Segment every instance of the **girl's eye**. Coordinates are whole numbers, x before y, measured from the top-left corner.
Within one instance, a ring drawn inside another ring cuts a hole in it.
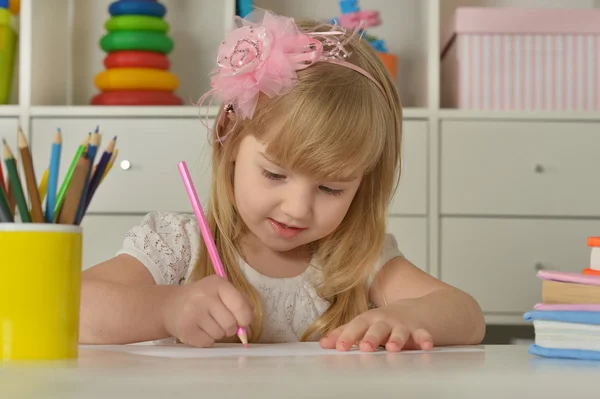
[[[342,194],[344,190],[338,189],[334,189],[324,186],[319,186],[320,190],[326,194],[334,196],[338,196]]]
[[[262,169],[262,175],[269,179],[274,180],[281,180],[285,179],[286,176],[274,173],[271,172],[265,169]]]

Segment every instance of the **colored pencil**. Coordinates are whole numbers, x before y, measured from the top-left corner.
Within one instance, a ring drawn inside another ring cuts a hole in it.
[[[7,187],[6,194],[7,199],[9,206],[9,211],[13,217],[15,216],[17,204],[15,200],[13,188],[11,184],[10,183],[10,178],[7,174],[6,187]],[[18,171],[18,168],[16,159],[13,159],[13,163],[16,170]],[[7,173],[8,175],[8,170]]]
[[[25,176],[26,184],[31,206],[31,218],[34,223],[44,223],[44,213],[43,213],[36,180],[30,149],[26,138],[20,127],[18,133],[18,147],[20,152],[22,164]]]
[[[93,172],[89,186],[84,211],[85,212],[89,206],[91,202],[93,196],[100,184],[102,177],[114,150],[116,143],[117,138],[118,137],[114,136],[107,146]]]
[[[61,186],[57,195],[56,204],[54,208],[54,221],[56,221],[61,208],[65,199],[65,195],[67,191],[74,172],[76,166],[82,155],[86,150],[90,140],[90,135],[88,135],[84,141],[80,145],[77,150],[69,168]]]
[[[62,137],[61,130],[57,128],[57,132],[52,143],[51,152],[49,172],[46,205],[45,221],[52,224],[54,220],[54,210],[56,203],[56,198],[59,175],[61,153],[62,147]]]
[[[80,201],[87,181],[90,168],[90,162],[89,155],[85,152],[83,152],[77,162],[72,174],[71,181],[66,193],[63,206],[59,211],[57,219],[59,224],[75,224]]]
[[[105,179],[107,175],[110,171],[111,170],[118,155],[119,150],[117,147],[112,154],[106,169],[103,174],[101,180],[101,184],[104,179]]]
[[[212,263],[215,270],[216,274],[225,279],[227,279],[217,248],[199,199],[197,194],[188,169],[185,162],[180,162],[178,165],[182,179],[200,228],[202,236],[209,254]],[[237,334],[245,347],[248,347],[247,334],[245,328],[240,326],[237,331]]]
[[[0,223],[5,223],[14,222],[13,217],[11,212],[10,211],[8,201],[6,197],[6,195],[3,190],[0,190]]]
[[[38,186],[38,191],[40,196],[40,200],[43,202],[45,198],[47,191],[48,177],[49,173],[49,169],[47,167]]]
[[[6,187],[5,180],[3,173],[3,168],[0,161],[0,191],[2,191],[6,196],[7,191]]]
[[[75,224],[78,225],[80,224],[83,218],[84,214],[86,200],[89,187],[91,172],[91,166],[88,170],[88,172],[86,180],[78,208],[77,215],[75,219]],[[98,146],[101,140],[101,136],[100,133],[94,133],[91,137],[90,142],[87,149],[87,153],[90,161],[90,165],[93,165],[96,155]]]
[[[15,161],[14,160],[14,156],[5,140],[3,140],[3,155],[9,177],[10,186],[13,192],[15,201],[17,205],[22,222],[27,223],[31,222],[30,216],[23,190],[17,170]]]

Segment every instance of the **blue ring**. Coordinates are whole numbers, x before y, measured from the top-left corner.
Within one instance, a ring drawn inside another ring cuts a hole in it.
[[[161,18],[165,16],[166,12],[166,7],[160,3],[151,1],[129,0],[120,0],[112,3],[109,7],[109,12],[111,16],[128,15],[145,15],[159,17]]]

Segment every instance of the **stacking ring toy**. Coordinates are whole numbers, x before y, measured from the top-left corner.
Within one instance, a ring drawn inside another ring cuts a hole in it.
[[[157,2],[147,1],[123,0],[112,2],[108,9],[111,16],[124,15],[148,15],[162,18],[166,13],[166,7],[162,4]]]
[[[108,54],[104,59],[104,65],[106,69],[117,68],[150,68],[168,70],[170,66],[170,62],[166,55],[161,53],[146,51],[116,51]]]
[[[104,26],[107,31],[128,30],[145,30],[156,31],[166,33],[169,29],[169,24],[163,19],[158,17],[142,15],[119,15],[111,18],[107,20]]]
[[[168,71],[148,68],[114,68],[102,71],[95,76],[94,82],[97,88],[102,91],[119,90],[152,90],[173,91],[179,87],[179,81],[176,75]]]
[[[101,93],[94,96],[91,100],[91,105],[128,105],[132,106],[145,105],[182,105],[182,100],[177,96],[171,92],[148,90],[125,90],[121,91],[110,91]]]
[[[163,53],[168,53],[172,50],[174,45],[172,39],[162,33],[153,31],[113,31],[103,36],[100,41],[100,46],[104,52],[111,53],[109,52],[124,50],[142,50],[153,51]]]

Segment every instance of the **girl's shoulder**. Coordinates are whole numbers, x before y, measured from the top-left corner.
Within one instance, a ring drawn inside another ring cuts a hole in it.
[[[168,212],[152,212],[144,216],[139,223],[131,228],[125,235],[122,246],[117,254],[127,254],[134,257],[147,267],[152,274],[157,284],[180,284],[186,280],[193,265],[197,259],[201,237],[197,221],[194,215]]]

